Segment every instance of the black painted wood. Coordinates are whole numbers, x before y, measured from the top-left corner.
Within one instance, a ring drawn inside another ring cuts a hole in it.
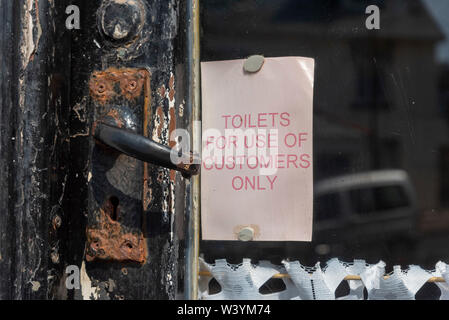
[[[1,27],[0,44],[1,56],[0,91],[0,299],[46,299],[54,297],[62,274],[62,239],[58,237],[58,228],[53,229],[52,222],[63,216],[62,205],[65,189],[65,181],[69,167],[67,156],[68,144],[68,97],[69,35],[64,26],[64,13],[66,0],[53,3],[45,1],[22,1],[1,1],[0,6]]]
[[[184,251],[183,246],[184,213],[187,200],[186,181],[178,172],[174,175],[167,169],[150,166],[149,186],[152,198],[146,214],[146,239],[149,250],[149,261],[142,266],[117,263],[86,263],[85,258],[86,230],[92,192],[89,188],[90,163],[93,141],[90,135],[93,113],[89,108],[89,94],[88,81],[93,71],[116,67],[148,67],[151,71],[151,99],[150,134],[156,133],[161,143],[169,145],[169,131],[167,127],[155,128],[157,117],[163,117],[165,121],[176,118],[176,127],[185,129],[190,123],[190,111],[179,112],[185,102],[185,5],[179,0],[144,0],[147,10],[142,39],[127,47],[114,43],[100,33],[97,23],[97,10],[103,1],[80,0],[66,1],[17,0],[0,2],[0,55],[0,267],[0,299],[174,299],[182,292]],[[83,274],[82,290],[67,290],[65,284],[65,268],[70,265],[78,266]],[[77,5],[81,11],[81,30],[67,30],[65,26],[65,7],[70,4]],[[168,93],[171,87],[174,100],[161,92],[163,87]],[[31,25],[32,30],[25,27]]]
[[[89,170],[93,164],[89,162],[93,140],[82,133],[88,131],[93,119],[93,110],[89,110],[88,81],[93,71],[104,70],[111,67],[120,68],[128,67],[133,68],[142,67],[149,68],[151,72],[151,92],[150,136],[155,132],[160,143],[169,145],[169,131],[167,127],[156,128],[160,115],[167,124],[172,117],[176,117],[178,127],[185,127],[188,123],[189,113],[179,116],[179,108],[185,99],[183,95],[184,90],[183,41],[179,35],[184,32],[178,18],[183,14],[184,9],[177,0],[145,1],[147,14],[140,39],[126,47],[116,43],[111,43],[110,38],[103,36],[97,25],[97,11],[101,2],[83,1],[75,1],[81,10],[82,29],[73,33],[72,54],[72,87],[71,98],[72,112],[71,135],[80,134],[71,140],[71,150],[72,158],[77,158],[77,163],[72,163],[72,172],[70,177],[68,206],[74,210],[70,224],[72,229],[79,230],[86,226],[86,218],[94,208],[92,198],[95,191],[88,187]],[[174,299],[182,289],[177,286],[183,281],[179,277],[179,269],[183,267],[182,236],[185,195],[185,181],[178,172],[174,180],[170,178],[170,170],[150,165],[148,185],[150,202],[148,210],[143,212],[146,224],[144,227],[149,256],[147,263],[143,265],[112,262],[97,262],[85,263],[84,253],[85,233],[71,234],[70,241],[71,263],[79,266],[84,263],[87,275],[96,294],[88,296],[82,290],[75,292],[74,297],[78,299]],[[168,93],[171,85],[176,92],[171,103],[167,95],[161,94],[162,88]],[[82,111],[87,117],[81,121],[73,111],[75,107]],[[75,209],[79,196],[73,197],[77,192],[83,200],[82,205]],[[143,123],[142,118],[135,122]]]

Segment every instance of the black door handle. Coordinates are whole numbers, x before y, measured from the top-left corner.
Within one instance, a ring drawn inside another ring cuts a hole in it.
[[[198,157],[192,153],[188,154],[189,163],[182,163],[176,164],[172,162],[171,157],[172,149],[168,146],[157,143],[148,138],[124,129],[100,122],[96,122],[93,127],[92,134],[95,139],[104,144],[116,150],[139,160],[179,171],[181,172],[183,176],[188,178],[199,173],[200,169],[200,161]]]

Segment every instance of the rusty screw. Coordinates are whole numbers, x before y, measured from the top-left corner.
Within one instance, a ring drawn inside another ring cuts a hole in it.
[[[104,93],[106,88],[104,84],[99,84],[97,88],[97,93],[100,94]]]
[[[98,25],[101,32],[113,42],[121,44],[129,42],[135,38],[142,29],[145,18],[145,8],[140,0],[105,0],[99,9],[98,14]]]
[[[137,86],[137,82],[133,80],[134,81],[130,81],[128,85],[128,89],[131,91],[135,90]]]

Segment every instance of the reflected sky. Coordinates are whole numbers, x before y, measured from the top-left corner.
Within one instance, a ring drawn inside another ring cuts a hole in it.
[[[442,62],[449,63],[449,1],[445,0],[422,0],[425,4],[429,10],[431,14],[437,22],[445,36],[447,38],[439,44],[437,48],[437,59]]]

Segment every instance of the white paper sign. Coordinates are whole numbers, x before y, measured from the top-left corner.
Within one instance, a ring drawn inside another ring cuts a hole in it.
[[[202,151],[201,190],[202,240],[241,240],[248,236],[254,241],[311,241],[313,217],[313,141],[312,131],[314,60],[310,58],[296,57],[275,58],[266,58],[262,68],[256,73],[246,73],[243,69],[244,59],[202,63]]]

